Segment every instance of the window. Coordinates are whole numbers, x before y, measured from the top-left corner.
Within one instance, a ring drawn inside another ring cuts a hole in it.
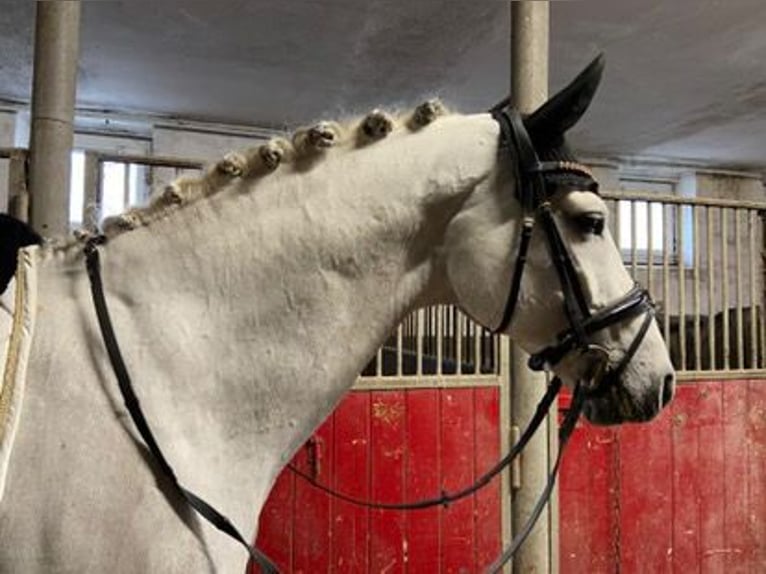
[[[625,262],[631,262],[635,259],[638,264],[645,264],[649,262],[661,263],[666,244],[670,261],[674,263],[678,261],[677,244],[678,222],[680,217],[683,224],[685,236],[691,216],[689,208],[644,199],[648,193],[656,193],[660,195],[674,195],[674,183],[667,181],[623,180],[620,187],[628,198],[632,192],[641,195],[642,199],[626,199],[617,201],[616,213],[617,240]],[[690,241],[684,241],[684,260],[691,259],[693,247]]]
[[[621,200],[618,203],[619,233],[619,242],[620,248],[624,255],[631,258],[635,240],[635,247],[639,261],[647,262],[650,251],[653,258],[662,257],[664,234],[662,204],[653,202]],[[650,235],[652,245],[649,247]]]
[[[94,151],[113,154],[147,155],[149,148],[149,141],[88,134],[76,134],[75,141],[76,150],[72,152],[69,215],[71,227],[82,227],[86,197],[94,197],[97,190],[85,190],[89,178],[86,172],[86,151]],[[100,199],[100,219],[121,213],[129,206],[143,203],[147,200],[149,192],[146,168],[140,165],[117,162],[104,162],[101,166]]]
[[[83,212],[85,180],[85,153],[81,150],[72,151],[71,164],[71,169],[69,215],[70,227],[80,227],[83,223]]]

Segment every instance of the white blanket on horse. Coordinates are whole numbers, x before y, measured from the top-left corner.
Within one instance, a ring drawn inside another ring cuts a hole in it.
[[[37,247],[20,250],[17,274],[0,301],[0,340],[1,344],[0,365],[0,500],[2,500],[11,453],[21,411],[28,358],[33,335],[36,310],[36,277],[35,258],[32,253]]]

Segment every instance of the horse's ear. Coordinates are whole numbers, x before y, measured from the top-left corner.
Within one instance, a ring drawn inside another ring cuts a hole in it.
[[[558,139],[577,122],[587,109],[599,85],[604,67],[604,55],[600,54],[566,87],[554,96],[524,120],[525,125],[532,139],[538,144]]]

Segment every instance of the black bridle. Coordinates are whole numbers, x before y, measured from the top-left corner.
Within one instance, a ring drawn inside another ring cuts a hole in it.
[[[508,108],[505,102],[490,111],[501,127],[501,150],[506,149],[517,162],[517,197],[523,209],[524,216],[516,262],[502,319],[495,332],[504,332],[510,326],[518,300],[529,246],[536,221],[540,220],[546,235],[548,247],[562,287],[565,314],[571,327],[558,335],[556,343],[532,355],[528,365],[534,370],[551,369],[567,355],[577,351],[594,354],[602,365],[589,388],[576,384],[572,402],[559,431],[559,452],[547,483],[526,524],[488,570],[498,572],[527,538],[542,512],[552,492],[565,445],[574,429],[586,398],[607,392],[618,380],[646,334],[654,316],[654,309],[648,291],[636,286],[618,300],[592,313],[573,263],[556,225],[549,200],[554,193],[567,189],[598,191],[597,183],[585,167],[573,162],[540,162],[518,111]],[[143,413],[121,353],[108,312],[100,271],[99,246],[106,242],[105,236],[94,236],[87,241],[84,250],[93,299],[102,336],[127,409],[142,438],[164,474],[169,478],[182,498],[202,517],[246,548],[252,563],[257,563],[266,574],[279,572],[273,563],[253,545],[249,544],[228,519],[202,499],[182,486],[155,439]],[[351,503],[372,508],[399,510],[421,509],[450,503],[471,495],[487,484],[519,454],[545,418],[561,387],[561,380],[554,377],[529,424],[509,453],[472,485],[455,492],[413,502],[389,504],[365,501],[344,495],[318,483],[313,478],[290,465],[292,470],[325,492]],[[616,367],[610,367],[607,349],[590,341],[593,334],[609,326],[642,314],[646,316],[633,341]]]
[[[588,391],[591,395],[607,393],[610,387],[615,385],[638,349],[654,318],[654,308],[649,292],[636,284],[624,296],[593,313],[586,298],[575,266],[557,227],[550,202],[554,194],[569,190],[582,190],[598,193],[598,184],[585,166],[569,161],[540,161],[519,112],[511,108],[495,109],[491,112],[501,129],[501,149],[508,149],[511,156],[517,158],[516,181],[517,198],[523,210],[523,220],[517,257],[502,318],[494,332],[504,332],[510,327],[518,301],[533,230],[538,222],[543,228],[550,257],[562,288],[564,313],[570,327],[558,335],[555,343],[533,354],[529,360],[529,367],[536,371],[553,369],[567,355],[576,351],[588,354],[599,363],[594,379]],[[609,351],[592,340],[592,335],[612,325],[640,315],[645,314],[644,320],[618,365],[613,368],[609,363]]]
[[[598,362],[587,388],[580,381],[576,384],[572,402],[559,430],[559,450],[545,487],[524,526],[514,537],[511,543],[487,570],[495,574],[512,558],[531,532],[549,499],[553,489],[565,447],[580,415],[586,399],[603,395],[616,386],[623,372],[634,356],[653,322],[655,311],[649,292],[636,284],[622,297],[595,312],[591,311],[574,264],[557,227],[550,202],[554,194],[574,190],[598,192],[598,184],[588,168],[573,161],[541,161],[518,111],[508,106],[505,100],[490,110],[501,129],[500,149],[507,149],[512,159],[516,158],[516,197],[522,208],[523,218],[516,261],[511,279],[508,298],[499,324],[493,331],[503,333],[510,327],[518,301],[533,231],[538,221],[543,228],[549,253],[562,288],[564,312],[570,327],[558,334],[556,342],[531,355],[527,366],[536,371],[550,371],[569,354],[578,351]],[[617,365],[610,366],[609,350],[591,340],[592,334],[644,313],[645,317],[632,342]]]

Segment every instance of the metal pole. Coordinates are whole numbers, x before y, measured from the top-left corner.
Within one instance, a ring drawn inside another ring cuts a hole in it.
[[[65,234],[68,230],[69,192],[77,68],[79,49],[80,1],[37,1],[35,40],[34,72],[30,145],[30,161],[31,223],[41,235],[49,236]]]
[[[511,3],[512,34],[511,39],[511,93],[513,105],[523,112],[530,112],[546,101],[548,94],[549,24],[549,1],[519,1]],[[512,528],[514,533],[519,531],[531,513],[539,494],[544,488],[557,446],[557,408],[554,404],[553,415],[548,418],[548,433],[538,432],[525,449],[520,466],[520,476],[512,496]],[[516,573],[546,573],[558,571],[558,539],[556,532],[558,510],[557,497],[554,493],[547,516],[543,515],[530,536],[515,557],[513,568]],[[545,376],[532,373],[527,367],[527,355],[515,345],[512,350],[512,378],[511,393],[512,419],[514,427],[523,428],[530,419],[545,390]]]

